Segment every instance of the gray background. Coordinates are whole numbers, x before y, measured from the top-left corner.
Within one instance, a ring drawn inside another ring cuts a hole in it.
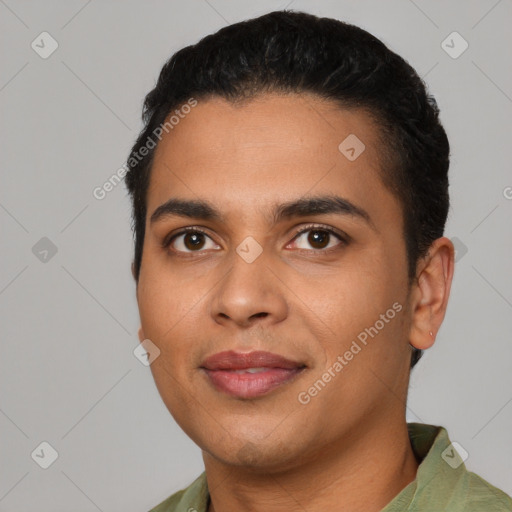
[[[286,7],[345,20],[369,30],[405,58],[424,76],[439,104],[452,147],[451,186],[452,205],[446,235],[457,238],[458,260],[448,313],[436,343],[412,373],[408,419],[446,426],[451,437],[468,451],[467,467],[512,494],[512,341],[510,335],[512,314],[511,229],[512,196],[511,151],[512,76],[510,62],[512,7],[511,0],[451,1],[247,1],[82,1],[39,2],[0,0],[1,75],[0,92],[2,145],[0,203],[2,258],[0,269],[1,342],[0,373],[0,511],[144,511],[155,505],[174,491],[189,484],[203,469],[199,450],[177,427],[158,395],[149,370],[136,359],[138,314],[130,268],[132,253],[130,206],[123,182],[100,201],[92,193],[120,168],[141,126],[140,115],[143,97],[153,86],[163,63],[174,51],[227,24]],[[469,48],[455,60],[444,51],[440,43],[455,30],[469,43]],[[58,459],[47,469],[40,468],[30,455],[45,440],[58,451]],[[48,59],[41,58],[30,46],[46,30],[60,45]],[[46,236],[58,250],[39,260],[47,243]]]

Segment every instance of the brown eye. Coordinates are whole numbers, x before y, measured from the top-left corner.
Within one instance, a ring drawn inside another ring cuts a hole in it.
[[[329,229],[325,228],[313,227],[300,231],[293,241],[297,249],[316,250],[323,250],[328,249],[337,245],[342,245],[346,242],[340,235]]]
[[[202,232],[203,231],[193,230],[187,230],[177,234],[173,237],[168,244],[175,252],[198,252],[204,249],[213,248],[219,248],[211,239],[209,236]],[[208,242],[210,242],[210,247],[208,247]]]
[[[328,243],[330,238],[330,234],[325,231],[319,230],[310,230],[307,240],[315,249],[321,249],[325,248]]]

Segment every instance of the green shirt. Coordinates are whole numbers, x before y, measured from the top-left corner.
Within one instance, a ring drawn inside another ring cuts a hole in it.
[[[414,423],[408,423],[408,430],[412,448],[417,457],[421,462],[418,468],[416,478],[389,502],[381,512],[402,512],[406,511],[423,512],[499,512],[512,511],[512,498],[472,472],[468,472],[461,458],[451,445],[447,432],[443,427]],[[207,512],[209,497],[205,471],[189,487],[174,494],[154,508],[149,512]]]

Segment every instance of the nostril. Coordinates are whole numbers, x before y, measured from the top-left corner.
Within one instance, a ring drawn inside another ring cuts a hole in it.
[[[262,313],[258,313],[251,316],[251,318],[256,317],[254,318],[264,317],[268,316],[268,313],[266,312],[260,312]]]

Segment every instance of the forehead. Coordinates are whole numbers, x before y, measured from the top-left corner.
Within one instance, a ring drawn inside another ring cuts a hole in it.
[[[394,201],[380,179],[381,148],[378,129],[364,111],[342,109],[333,103],[308,94],[266,94],[237,105],[219,97],[200,101],[163,136],[156,149],[148,193],[148,215],[171,197],[203,198],[238,216],[261,210],[266,205],[296,199],[309,194],[337,193],[356,202]]]

